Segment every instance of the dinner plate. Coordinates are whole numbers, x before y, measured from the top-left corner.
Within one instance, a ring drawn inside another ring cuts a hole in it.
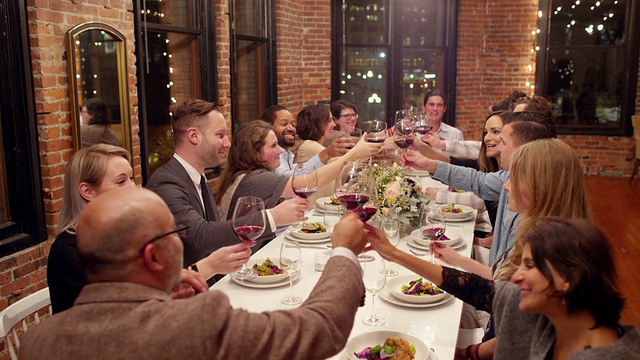
[[[409,303],[422,304],[438,302],[448,295],[446,292],[433,295],[424,295],[420,296],[414,295],[408,295],[403,293],[402,288],[404,285],[408,285],[412,281],[422,278],[423,283],[430,283],[430,281],[416,274],[404,275],[392,278],[387,283],[386,287],[391,295],[400,301]]]
[[[412,335],[411,335],[397,331],[383,330],[378,331],[373,331],[361,334],[350,339],[345,348],[347,359],[352,360],[359,360],[354,353],[356,352],[360,352],[368,347],[373,347],[377,345],[383,345],[387,338],[394,337],[399,337],[403,338],[409,342],[409,344],[414,346],[416,350],[415,359],[418,360],[428,360],[431,356],[431,351],[424,341]]]
[[[258,289],[264,289],[275,288],[289,285],[288,275],[282,280],[278,282],[270,283],[263,283],[253,282],[254,279],[248,280],[242,280],[232,275],[230,277],[232,281],[241,286]],[[300,272],[293,279],[294,283],[298,281],[300,277]]]
[[[431,241],[424,238],[422,231],[429,226],[424,226],[411,232],[411,236],[414,241],[418,244],[425,246],[429,245]],[[450,240],[437,240],[441,243],[447,245],[451,245],[456,243],[461,239],[461,235],[458,231],[451,229],[446,229],[445,234]]]
[[[475,212],[470,212],[472,213],[468,213],[465,217],[457,218],[445,218],[446,222],[463,222],[468,221],[476,218]]]
[[[444,212],[440,211],[440,214],[442,214],[445,220],[449,221],[450,220],[460,219],[465,218],[465,219],[469,217],[468,213],[469,214],[473,214],[474,210],[473,208],[468,206],[456,204],[453,204],[454,208],[458,208],[463,212],[459,213],[454,213]],[[437,205],[440,210],[449,206],[451,206],[451,204],[445,204],[441,205]]]
[[[325,232],[317,233],[301,233],[299,232],[301,229],[290,227],[289,230],[289,234],[297,240],[315,240],[326,239],[331,237],[331,231],[327,228]],[[323,222],[321,221],[317,221],[321,223]]]
[[[328,209],[338,209],[342,206],[341,205],[335,204],[333,204],[330,197],[323,197],[316,199],[316,207],[323,210]],[[327,203],[332,203],[328,205]]]
[[[410,169],[406,171],[406,174],[410,176],[426,177],[430,177],[431,175],[428,171],[422,170],[412,169]]]
[[[426,251],[430,251],[429,246],[426,246],[418,244],[414,242],[409,242],[408,240],[407,244],[409,247],[413,247],[413,248]],[[459,250],[465,247],[465,242],[461,239],[456,242],[456,243],[449,245],[450,248],[454,250]]]
[[[331,241],[331,237],[330,236],[325,238],[315,239],[302,239],[295,237],[292,234],[288,233],[284,237],[288,240],[295,241],[301,244],[319,244],[326,243]]]
[[[418,309],[425,308],[436,307],[444,304],[454,297],[451,295],[446,296],[439,301],[431,303],[420,304],[412,303],[408,303],[395,298],[394,296],[390,294],[389,290],[385,287],[379,294],[380,298],[389,303],[395,305],[408,308],[414,308]]]
[[[288,276],[284,272],[281,274],[272,275],[264,276],[258,276],[249,280],[244,281],[251,281],[251,282],[264,284],[280,282],[288,278]],[[253,267],[254,264],[262,265],[267,258],[259,258],[257,259],[250,259],[247,265],[249,267]],[[275,265],[279,265],[279,258],[273,258],[269,258]]]

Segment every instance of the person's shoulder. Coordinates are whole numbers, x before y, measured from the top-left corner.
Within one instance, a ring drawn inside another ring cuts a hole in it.
[[[172,158],[160,167],[153,172],[148,181],[145,187],[146,187],[152,190],[161,183],[168,182],[182,182],[182,180],[186,175],[188,178],[188,174],[184,168],[176,159],[172,157]]]

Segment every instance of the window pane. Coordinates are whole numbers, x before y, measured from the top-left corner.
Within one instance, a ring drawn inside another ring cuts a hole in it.
[[[236,1],[234,5],[235,22],[236,32],[237,35],[244,35],[260,37],[265,37],[265,32],[264,25],[262,21],[264,17],[262,0],[246,0],[242,1]]]
[[[571,0],[554,0],[552,6],[550,40],[550,46],[588,45],[619,45],[624,43],[626,0],[611,1],[597,0],[585,0],[581,1]]]
[[[386,105],[388,100],[386,87],[387,85],[387,48],[349,48],[346,50],[344,67],[341,71],[341,77],[340,98],[356,104],[361,120],[365,121],[373,119],[386,120]]]
[[[239,124],[258,119],[261,114],[261,110],[266,108],[265,88],[266,76],[266,70],[265,66],[266,62],[266,43],[252,41],[238,40],[236,52],[236,65],[234,89],[234,121]]]
[[[4,157],[4,147],[0,147],[0,210],[0,225],[8,221],[9,221],[9,212],[7,192],[6,183],[7,180],[5,176],[6,172],[6,169]],[[0,143],[3,143],[2,131],[2,127],[0,125]]]
[[[558,124],[564,124],[574,126],[581,126],[620,127],[620,120],[622,88],[625,74],[624,49],[615,48],[598,50],[590,49],[558,49],[549,51],[550,62],[547,66],[547,84],[546,95],[553,104]]]
[[[148,46],[149,72],[145,78],[145,97],[147,113],[148,160],[150,173],[170,159],[173,153],[173,144],[169,105],[193,98],[200,98],[201,94],[199,81],[200,77],[199,49],[197,37],[193,35],[149,31]],[[141,64],[144,68],[147,64]]]
[[[157,23],[189,28],[197,28],[197,24],[195,24],[192,15],[195,11],[196,6],[193,0],[181,1],[169,0],[165,1],[151,0],[145,0],[146,12],[146,21],[150,23]],[[143,7],[142,11],[143,15],[143,22],[145,19],[144,14],[145,10]]]
[[[408,0],[400,2],[401,20],[401,38],[404,46],[422,46],[433,47],[445,45],[446,20],[446,3],[440,0]]]
[[[432,50],[426,49],[422,50],[416,49],[405,49],[403,59],[403,104],[421,108],[424,95],[428,90],[438,86],[442,87],[444,80],[445,54],[444,50]]]
[[[348,0],[344,9],[345,23],[345,36],[346,44],[361,44],[384,45],[388,44],[388,25],[387,2],[382,0]]]

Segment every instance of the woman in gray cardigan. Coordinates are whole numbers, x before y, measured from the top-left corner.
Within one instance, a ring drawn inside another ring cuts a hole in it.
[[[433,264],[404,252],[391,245],[380,229],[369,227],[372,246],[386,259],[396,262],[433,282],[438,286],[464,301],[494,314],[496,321],[496,335],[498,342],[493,359],[637,359],[640,352],[640,334],[635,326],[621,326],[619,322],[624,302],[617,286],[617,276],[613,254],[606,236],[595,226],[586,220],[578,219],[571,220],[553,217],[540,219],[527,233],[520,237],[518,245],[523,247],[521,265],[510,282],[494,282],[472,274]],[[475,345],[470,345],[460,356],[467,359],[485,359],[483,352]]]

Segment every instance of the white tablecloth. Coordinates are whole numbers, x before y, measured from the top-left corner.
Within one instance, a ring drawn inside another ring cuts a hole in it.
[[[453,359],[457,339],[462,307],[462,301],[454,299],[436,307],[417,309],[401,307],[386,302],[377,295],[376,300],[376,313],[386,319],[386,325],[374,327],[364,325],[361,320],[371,313],[371,294],[367,293],[366,305],[358,310],[350,338],[363,333],[381,330],[394,330],[410,334],[423,340],[434,352],[438,359]],[[291,308],[279,302],[289,293],[289,285],[276,288],[260,289],[244,287],[232,281],[229,276],[225,276],[211,288],[224,291],[230,299],[232,306],[246,309],[254,312]],[[294,293],[305,300],[322,273],[314,270],[314,254],[324,250],[318,249],[302,248],[303,265],[299,281],[294,284]],[[459,250],[464,256],[470,256],[472,248],[474,219],[464,222],[450,223],[450,227],[460,233],[466,245]],[[285,234],[279,236],[253,255],[251,259],[270,257],[275,258],[279,257],[279,248]],[[444,186],[429,177],[421,178],[424,186]],[[402,275],[412,273],[395,264],[390,265]],[[400,240],[399,248],[408,252],[407,239],[406,237]],[[310,221],[322,221],[322,217],[309,212]],[[348,355],[343,352],[331,359],[346,359]],[[430,260],[428,255],[423,259]],[[252,259],[249,265],[253,265]]]

